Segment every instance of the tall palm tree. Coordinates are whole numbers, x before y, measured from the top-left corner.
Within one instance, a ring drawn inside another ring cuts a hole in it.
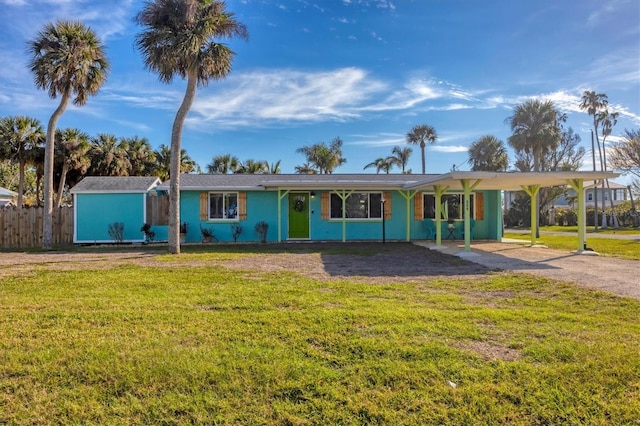
[[[393,146],[392,153],[387,159],[389,161],[394,165],[398,166],[402,169],[402,174],[406,174],[406,166],[413,151],[410,147],[405,147],[403,148],[399,146]]]
[[[129,176],[150,176],[153,172],[153,168],[156,162],[155,152],[153,151],[147,138],[135,136],[128,138],[123,138],[122,141],[126,146],[130,165]]]
[[[226,11],[224,2],[216,0],[205,1],[191,0],[155,0],[146,2],[135,19],[144,29],[136,36],[136,44],[143,56],[146,67],[157,74],[162,82],[170,83],[176,74],[187,81],[185,95],[174,119],[171,138],[170,188],[169,241],[169,252],[179,254],[179,197],[181,138],[184,121],[193,103],[198,85],[205,86],[212,80],[224,79],[231,70],[231,65],[234,53],[231,49],[215,40],[217,38],[229,38],[236,36],[245,39],[249,37],[245,25],[237,21],[232,13]]]
[[[233,173],[237,170],[240,165],[240,161],[237,157],[230,154],[226,154],[222,155],[218,155],[213,157],[211,162],[206,167],[208,173],[213,174],[226,174]]]
[[[81,174],[85,174],[91,164],[91,160],[88,154],[91,148],[88,135],[78,129],[68,128],[66,130],[56,130],[55,148],[57,163],[61,164],[61,168],[59,182],[58,191],[55,203],[55,207],[60,207],[63,196],[67,175],[72,170],[77,171]]]
[[[13,117],[5,117],[0,120],[0,158],[5,158],[19,166],[19,174],[18,195],[17,206],[23,206],[25,174],[25,168],[27,164],[32,162],[34,150],[41,146],[44,140],[44,133],[40,122],[36,119],[24,116],[17,116]]]
[[[308,163],[314,166],[317,171],[321,174],[331,174],[338,167],[346,162],[346,160],[342,154],[342,146],[343,142],[340,137],[335,137],[328,147],[324,142],[296,149],[296,152],[303,153],[306,157]]]
[[[596,143],[598,150],[601,170],[604,170],[604,163],[602,150],[598,131],[599,125],[599,120],[602,116],[601,114],[607,112],[608,100],[608,96],[603,93],[597,93],[594,91],[585,90],[583,94],[579,108],[587,111],[588,115],[591,115],[593,120],[593,127],[595,135]]]
[[[407,143],[412,144],[418,144],[421,150],[422,170],[422,174],[426,174],[426,170],[425,153],[426,141],[432,144],[436,142],[437,138],[437,134],[435,129],[431,126],[427,125],[417,125],[412,128],[412,130],[406,134]]]
[[[378,158],[372,162],[364,166],[363,170],[374,167],[376,168],[376,174],[380,173],[380,171],[384,171],[388,175],[393,165],[392,161],[388,158],[384,158],[380,157],[382,158]]]
[[[513,133],[508,139],[508,143],[515,150],[532,156],[534,172],[540,172],[542,157],[556,148],[560,142],[562,131],[559,121],[565,118],[557,110],[552,102],[534,99],[515,106],[513,115],[506,119]],[[539,237],[539,225],[535,230],[536,237]],[[536,212],[537,222],[539,222],[539,207]],[[540,208],[540,195],[538,191],[538,205]]]
[[[128,155],[128,146],[126,141],[117,139],[116,135],[101,133],[91,141],[91,157],[92,161],[91,170],[91,174],[95,176],[127,176],[131,167]]]
[[[31,55],[30,66],[36,86],[47,91],[51,99],[60,96],[60,102],[50,118],[47,127],[44,161],[44,206],[42,247],[49,250],[52,246],[53,169],[54,163],[54,144],[56,125],[72,97],[74,105],[81,106],[86,104],[89,96],[96,94],[106,80],[109,67],[103,46],[94,32],[82,23],[77,21],[59,21],[54,24],[50,23],[45,25],[36,38],[28,44]]]
[[[503,142],[492,135],[486,135],[473,142],[470,147],[468,153],[469,158],[468,161],[471,165],[471,171],[506,171],[508,167],[508,156],[506,148]]]

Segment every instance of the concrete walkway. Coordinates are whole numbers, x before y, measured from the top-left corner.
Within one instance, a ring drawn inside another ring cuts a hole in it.
[[[446,241],[438,250],[446,254],[459,255],[469,261],[477,263],[493,269],[528,273],[577,284],[582,287],[598,290],[622,296],[640,299],[640,261],[620,259],[586,254],[579,254],[546,248],[526,246],[522,241],[515,243],[485,241],[473,241],[471,253],[464,253],[464,245],[459,242],[452,242]],[[431,249],[435,249],[435,242],[426,241],[415,244]]]

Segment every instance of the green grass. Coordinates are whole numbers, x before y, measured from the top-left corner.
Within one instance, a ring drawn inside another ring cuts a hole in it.
[[[636,239],[626,239],[622,240],[607,238],[599,238],[590,234],[587,238],[587,246],[593,249],[601,255],[634,260],[640,260],[640,241]],[[535,240],[538,244],[542,244],[550,248],[568,251],[575,251],[577,248],[577,241],[575,236],[552,235],[548,234],[541,234],[539,239]],[[523,234],[519,233],[505,232],[504,238],[519,239],[528,242],[532,241],[530,234]]]
[[[640,228],[621,228],[615,229],[611,227],[604,229],[600,228],[600,226],[596,232],[593,226],[587,226],[587,233],[621,235],[640,235]],[[557,232],[572,232],[577,233],[577,226],[544,226],[540,227],[540,231]]]
[[[429,424],[637,424],[640,418],[640,302],[525,275],[491,274],[481,279],[434,279],[427,282],[373,285],[354,281],[315,281],[290,272],[231,271],[221,267],[195,267],[187,262],[204,255],[215,261],[243,255],[236,247],[218,254],[196,249],[163,268],[128,265],[106,270],[58,271],[36,270],[32,276],[2,278],[0,291],[0,424]]]

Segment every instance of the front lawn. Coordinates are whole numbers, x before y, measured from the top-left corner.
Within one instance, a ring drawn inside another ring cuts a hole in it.
[[[618,257],[623,259],[640,260],[640,239],[628,239],[598,238],[596,234],[588,234],[586,237],[587,246],[604,256]],[[541,234],[536,242],[551,248],[570,252],[577,250],[577,236],[558,235],[548,234]],[[519,233],[505,232],[504,237],[506,238],[523,240],[525,242],[531,242],[531,235]]]
[[[159,254],[152,265],[128,264],[111,267],[100,264],[81,265],[82,269],[39,267],[26,276],[4,276],[0,282],[0,424],[378,424],[401,425],[446,424],[568,424],[583,425],[638,424],[640,418],[640,302],[527,275],[490,273],[482,277],[442,277],[415,282],[370,283],[365,280],[317,280],[292,271],[266,272],[251,267],[241,270],[206,263],[245,256],[270,256],[269,251],[257,252],[250,248],[219,254],[216,245],[179,258]],[[322,256],[353,256],[348,253],[327,252]]]

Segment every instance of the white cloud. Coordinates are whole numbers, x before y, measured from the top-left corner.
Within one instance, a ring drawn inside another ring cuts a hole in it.
[[[344,68],[325,72],[306,72],[287,70],[273,70],[249,73],[232,76],[209,95],[205,89],[200,91],[192,109],[193,115],[189,122],[215,122],[219,124],[248,125],[260,125],[266,122],[293,121],[341,121],[359,116],[359,107],[370,101],[371,97],[385,89],[385,85],[367,75],[366,71],[356,68]]]
[[[434,144],[436,145],[429,145],[429,149],[432,151],[436,152],[451,153],[456,153],[467,152],[469,148],[467,146],[457,145],[440,145]]]

